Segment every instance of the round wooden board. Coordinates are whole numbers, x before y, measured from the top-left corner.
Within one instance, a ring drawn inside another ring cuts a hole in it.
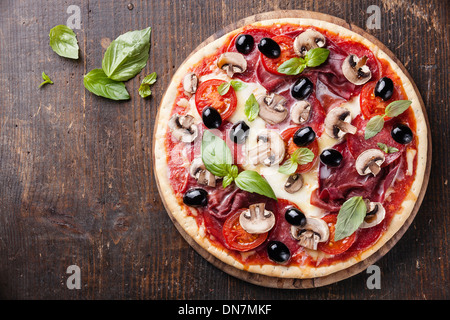
[[[238,269],[221,261],[197,244],[197,242],[189,236],[172,215],[163,197],[162,200],[170,218],[179,232],[183,237],[197,253],[216,267],[230,275],[253,284],[267,287],[289,289],[301,289],[319,287],[331,284],[342,280],[348,278],[361,272],[385,255],[399,240],[410,226],[416,215],[419,209],[426,191],[430,174],[431,166],[431,134],[428,134],[427,162],[422,187],[412,212],[404,224],[392,238],[388,241],[375,253],[366,259],[348,268],[323,277],[304,279],[282,278],[271,277],[260,274],[252,273]],[[416,85],[404,66],[386,46],[378,40],[360,28],[336,17],[316,12],[297,10],[283,10],[257,14],[243,19],[228,26],[213,35],[200,44],[183,63],[189,59],[193,54],[215,40],[234,30],[249,24],[264,20],[284,18],[310,18],[330,22],[348,29],[363,36],[376,45],[390,57],[401,69],[411,82],[419,100],[425,119],[428,130],[430,133],[430,128],[424,104]],[[155,163],[155,150],[153,150],[153,163]],[[156,178],[158,188],[161,192],[157,176]],[[155,124],[154,137],[156,132],[156,126]],[[159,112],[158,110],[157,120],[159,117]]]

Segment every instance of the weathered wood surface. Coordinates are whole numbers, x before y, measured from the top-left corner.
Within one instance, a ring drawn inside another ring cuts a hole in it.
[[[449,170],[449,11],[450,7],[447,1],[262,1],[217,0],[100,1],[76,0],[68,2],[56,1],[19,1],[7,0],[0,3],[0,297],[10,299],[359,299],[449,299]],[[368,290],[366,282],[369,275],[364,272],[329,286],[299,291],[262,288],[232,277],[213,266],[194,251],[180,235],[165,212],[154,181],[151,156],[154,121],[160,100],[176,68],[206,38],[230,24],[247,16],[279,9],[312,10],[336,16],[358,26],[384,43],[405,65],[418,87],[427,108],[433,142],[433,161],[428,190],[421,208],[411,226],[395,247],[376,263],[381,269],[381,289]],[[126,102],[115,102],[94,96],[84,89],[82,78],[88,71],[101,66],[102,56],[109,42],[126,31],[148,27],[153,27],[149,62],[140,75],[125,84],[133,99]],[[68,5],[77,5],[81,10],[81,28],[76,30],[81,56],[77,62],[57,56],[48,45],[48,33],[52,26],[68,22]],[[160,77],[152,89],[154,97],[144,100],[137,93],[140,81],[145,75],[155,70]],[[81,268],[81,290],[68,290],[66,268],[74,264]],[[381,26],[379,30],[366,28],[367,8],[376,4],[381,10]],[[39,88],[42,70],[56,83]]]

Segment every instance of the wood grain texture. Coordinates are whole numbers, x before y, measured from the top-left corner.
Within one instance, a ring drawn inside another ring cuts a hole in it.
[[[368,0],[358,1],[296,1],[222,0],[96,1],[92,0],[56,1],[21,1],[7,0],[0,3],[0,167],[0,297],[12,299],[372,299],[449,299],[449,167],[449,57],[449,4],[445,1]],[[180,235],[165,212],[154,181],[151,162],[152,136],[157,107],[172,75],[185,58],[205,39],[226,26],[245,17],[268,11],[290,9],[312,10],[336,16],[362,28],[385,44],[406,67],[417,85],[427,108],[433,142],[433,161],[430,182],[422,206],[410,228],[392,250],[376,263],[381,269],[381,290],[369,290],[366,285],[367,274],[363,273],[329,286],[304,291],[269,289],[250,284],[223,273],[197,254]],[[115,102],[95,96],[85,90],[82,81],[83,75],[100,65],[107,43],[126,31],[152,27],[150,59],[140,75],[125,84],[133,99],[126,102]],[[69,5],[78,5],[81,10],[81,29],[75,30],[80,46],[80,60],[74,61],[57,56],[48,45],[48,32],[54,25],[65,24],[69,15],[66,11]],[[153,70],[157,72],[159,81],[152,87],[153,97],[143,100],[137,93],[140,80]],[[78,265],[82,273],[82,290],[68,290],[66,268],[73,264]],[[381,8],[381,30],[366,29],[367,8],[371,4]],[[38,89],[43,70],[56,82]],[[135,6],[131,11],[127,7],[129,2]]]

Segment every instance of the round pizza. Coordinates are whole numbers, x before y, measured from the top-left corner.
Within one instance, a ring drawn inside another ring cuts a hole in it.
[[[368,258],[383,247],[400,229],[411,215],[422,188],[427,160],[427,125],[420,98],[410,80],[390,56],[365,37],[339,25],[327,21],[302,18],[281,18],[259,21],[243,26],[207,43],[188,57],[175,74],[162,100],[156,123],[154,139],[154,167],[160,193],[171,217],[197,245],[220,261],[239,270],[271,277],[303,279],[323,277],[348,268]]]

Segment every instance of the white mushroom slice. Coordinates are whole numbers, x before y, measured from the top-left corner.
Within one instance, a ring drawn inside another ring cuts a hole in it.
[[[371,202],[367,201],[366,203],[367,207],[367,212],[363,222],[360,226],[360,228],[370,228],[379,224],[385,217],[385,209],[381,203],[379,202]]]
[[[342,65],[342,71],[347,80],[356,85],[361,85],[367,83],[371,78],[371,72],[369,68],[366,64],[367,56],[363,56],[362,58],[358,58],[356,55],[350,54],[344,61]]]
[[[282,122],[286,118],[288,114],[288,110],[284,106],[287,100],[283,96],[276,94],[272,93],[272,94],[260,96],[258,99],[258,103],[260,107],[259,110],[259,116],[269,124],[274,124]]]
[[[247,68],[247,62],[243,55],[239,53],[235,52],[227,52],[220,55],[217,60],[217,66],[221,69],[225,71],[231,79],[235,73],[243,73]]]
[[[298,173],[293,173],[295,174],[291,174],[287,180],[284,186],[285,191],[292,194],[300,190],[303,186],[304,181],[302,175],[301,175]]]
[[[311,105],[308,101],[302,100],[297,102],[291,107],[290,116],[293,123],[300,124],[305,123],[309,118],[311,109]]]
[[[344,107],[336,107],[331,109],[326,116],[324,123],[325,127],[325,132],[331,137],[337,139],[342,139],[347,133],[354,134],[357,132],[357,128],[349,123],[352,119],[350,111]]]
[[[324,47],[326,43],[326,39],[321,33],[317,31],[312,29],[308,29],[296,37],[294,41],[294,51],[299,57],[304,57],[309,50],[319,47]]]
[[[242,228],[247,232],[253,234],[259,234],[267,232],[272,229],[275,224],[275,216],[271,211],[265,210],[265,203],[259,203],[257,204],[250,205],[248,209],[242,212],[239,218],[239,222]]]
[[[211,187],[215,187],[216,183],[217,177],[207,170],[201,158],[202,157],[196,157],[192,162],[190,168],[190,175],[197,180],[198,183],[203,185],[207,185]]]
[[[360,154],[356,160],[355,165],[357,172],[361,175],[366,175],[371,173],[375,176],[380,172],[382,163],[385,161],[385,157],[384,152],[379,149],[368,149]]]
[[[317,218],[307,218],[305,226],[291,226],[291,234],[293,238],[299,240],[299,244],[304,247],[313,250],[317,250],[317,246],[319,242],[326,242],[329,237],[329,229],[327,224],[324,220]]]
[[[188,143],[193,142],[197,138],[198,134],[198,128],[194,121],[194,117],[190,115],[180,115],[176,113],[169,119],[168,126],[173,130],[172,133],[175,138],[183,142]]]
[[[250,162],[255,165],[259,164],[263,164],[267,166],[270,166],[278,164],[284,159],[285,153],[285,144],[282,138],[278,132],[274,130],[268,129],[263,129],[257,136],[257,145],[253,148],[249,150],[248,154]]]
[[[191,72],[187,74],[186,74],[183,80],[183,87],[186,93],[193,94],[197,91],[198,83],[198,78],[196,74],[192,72]]]

